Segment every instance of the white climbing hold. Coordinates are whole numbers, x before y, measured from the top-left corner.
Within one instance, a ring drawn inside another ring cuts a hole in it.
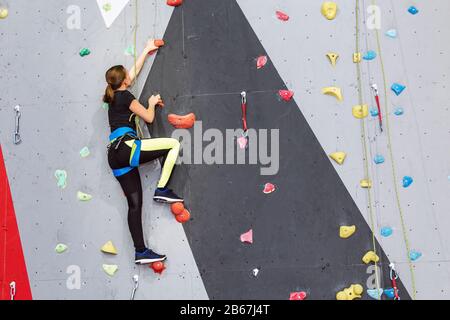
[[[107,241],[101,248],[101,250],[102,252],[111,254],[116,255],[118,254],[117,250],[113,244],[112,241]]]
[[[78,200],[83,201],[88,201],[92,199],[92,195],[79,191],[78,190],[77,195]]]
[[[103,269],[109,276],[113,276],[117,271],[118,270],[118,266],[117,265],[113,265],[103,264]]]
[[[60,243],[56,245],[55,250],[56,252],[60,254],[64,252],[68,249],[68,246],[64,244]]]
[[[259,269],[258,268],[254,268],[252,271],[252,273],[254,277],[257,277],[259,273]]]

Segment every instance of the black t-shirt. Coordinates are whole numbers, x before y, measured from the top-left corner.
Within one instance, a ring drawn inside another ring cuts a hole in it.
[[[133,117],[130,116],[134,113],[129,109],[132,102],[135,98],[133,94],[126,90],[122,91],[116,91],[115,93],[113,102],[109,106],[108,114],[109,120],[109,124],[111,128],[111,133],[115,130],[120,127],[130,127],[134,130],[136,130],[136,124],[135,126],[134,115]]]

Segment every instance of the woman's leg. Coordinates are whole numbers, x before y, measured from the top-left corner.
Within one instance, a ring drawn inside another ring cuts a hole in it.
[[[165,188],[169,180],[179,154],[180,144],[178,140],[171,138],[154,138],[150,139],[141,139],[141,147],[140,164],[145,163],[156,159],[161,157],[165,157],[163,163],[161,176],[157,186],[159,188]],[[130,140],[125,143],[131,148],[135,140]]]
[[[117,178],[124,192],[127,199],[128,205],[128,224],[131,235],[137,252],[144,251],[146,248],[143,235],[142,222],[142,190],[141,181],[138,169],[136,168],[126,174],[118,177]]]

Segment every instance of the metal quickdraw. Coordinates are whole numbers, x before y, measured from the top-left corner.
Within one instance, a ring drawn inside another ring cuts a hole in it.
[[[139,284],[139,277],[137,274],[133,276],[134,287],[133,288],[130,300],[134,300],[135,294],[138,288]]]
[[[21,118],[20,106],[18,105],[14,107],[15,115],[15,130],[14,134],[13,143],[16,145],[20,144],[22,141],[20,134],[20,116]]]
[[[372,91],[373,90],[377,106],[378,110],[378,117],[380,129],[381,132],[383,132],[382,123],[382,116],[380,102],[378,90],[378,88],[376,84],[372,84],[371,87]]]
[[[10,284],[10,300],[14,300],[16,293],[16,285],[15,281],[12,281]]]
[[[394,292],[394,300],[400,300],[399,292],[397,287],[397,283],[398,275],[395,269],[395,267],[394,263],[390,263],[389,265],[390,271],[390,277],[392,284],[392,285]]]
[[[248,129],[247,126],[247,114],[246,116],[247,107],[246,92],[244,91],[242,92],[241,93],[241,100],[242,118],[244,135],[246,138]]]

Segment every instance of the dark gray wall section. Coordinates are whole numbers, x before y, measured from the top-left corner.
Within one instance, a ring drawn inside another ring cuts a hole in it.
[[[194,219],[185,225],[187,235],[210,298],[215,299],[286,299],[291,291],[308,290],[312,299],[333,299],[336,292],[353,283],[360,283],[365,286],[368,277],[366,265],[362,264],[361,258],[371,247],[372,235],[368,226],[294,101],[288,103],[280,102],[275,93],[285,85],[270,62],[264,69],[256,70],[254,59],[265,52],[249,24],[235,1],[212,0],[208,1],[192,0],[174,11],[164,37],[168,45],[158,55],[143,90],[141,101],[145,102],[154,91],[160,91],[166,102],[166,107],[158,111],[156,123],[150,128],[154,137],[169,136],[173,130],[166,120],[168,113],[180,113],[195,112],[205,128],[232,129],[241,127],[240,90],[248,90],[248,120],[250,128],[280,128],[280,170],[276,176],[268,177],[259,175],[259,165],[181,165],[174,173],[171,187],[184,195]],[[339,225],[356,224],[359,230],[351,239],[343,240],[338,237]],[[239,235],[250,228],[254,230],[254,245],[244,245],[239,240]],[[388,260],[382,252],[383,286],[390,286],[387,270]],[[276,193],[268,195],[261,193],[265,182],[272,182],[278,186]],[[251,271],[256,266],[262,270],[257,278],[251,277]],[[400,283],[404,299],[408,295]]]

